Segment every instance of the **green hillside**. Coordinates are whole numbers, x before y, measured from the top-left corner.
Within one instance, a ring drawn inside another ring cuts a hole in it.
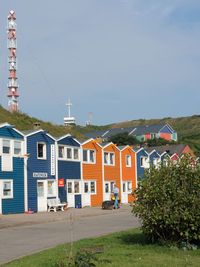
[[[69,133],[70,134],[77,137],[78,138],[83,138],[85,137],[81,134],[85,132],[96,131],[108,128],[108,126],[89,126],[85,127],[81,126],[72,126],[68,127],[61,125],[57,125],[53,124],[50,122],[45,122],[36,118],[28,116],[28,115],[24,113],[18,112],[11,113],[5,109],[0,105],[0,123],[8,122],[9,124],[13,125],[19,130],[28,130],[33,129],[34,123],[39,122],[41,126],[42,129],[48,131],[51,135],[56,136],[67,134]]]
[[[33,129],[34,122],[39,122],[42,129],[47,130],[50,134],[54,136],[59,135],[63,135],[69,133],[79,138],[83,138],[82,133],[87,132],[97,131],[105,129],[123,127],[128,127],[142,125],[148,125],[160,123],[169,123],[173,129],[175,129],[178,133],[178,139],[179,143],[185,143],[189,145],[195,153],[196,155],[200,156],[200,115],[195,115],[187,117],[172,118],[154,119],[147,120],[143,119],[129,121],[113,124],[102,126],[95,126],[93,125],[85,127],[83,126],[71,126],[66,127],[62,125],[55,125],[50,122],[46,122],[36,119],[38,118],[31,117],[24,113],[18,112],[20,113],[11,113],[6,110],[0,105],[0,123],[8,122],[9,124],[14,125],[17,129],[22,130],[28,130]]]

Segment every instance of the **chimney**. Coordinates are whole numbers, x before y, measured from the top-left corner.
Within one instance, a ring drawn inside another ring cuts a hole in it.
[[[36,129],[40,129],[40,122],[35,122],[33,126],[33,129],[38,130]]]

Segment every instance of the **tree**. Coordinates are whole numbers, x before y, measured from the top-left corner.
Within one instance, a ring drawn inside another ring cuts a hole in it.
[[[147,142],[148,147],[157,146],[159,146],[169,144],[173,144],[176,142],[171,142],[163,138],[155,138],[153,139],[148,139]]]
[[[133,204],[132,212],[133,212],[142,220],[142,229],[147,238],[153,242],[160,240],[164,242],[173,243],[189,242],[200,239],[200,166],[194,166],[194,162],[190,155],[186,155],[176,163],[169,161],[167,165],[159,168],[152,168],[146,172],[143,180],[139,181],[137,189],[135,190],[133,194],[136,200]]]
[[[118,145],[131,145],[140,144],[140,141],[136,139],[137,138],[133,136],[128,134],[128,132],[122,132],[124,133],[119,133],[111,136],[108,140],[110,142],[112,142]]]

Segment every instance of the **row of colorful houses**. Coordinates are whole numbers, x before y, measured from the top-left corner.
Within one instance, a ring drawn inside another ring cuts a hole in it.
[[[90,132],[84,133],[85,136],[89,138],[99,139],[103,141],[108,141],[109,138],[114,135],[123,133],[127,132],[129,134],[128,135],[136,137],[137,140],[141,142],[145,142],[150,139],[162,138],[169,141],[176,141],[178,140],[177,136],[177,132],[167,123],[159,123],[161,124],[146,125],[131,127],[116,128],[94,132]]]
[[[79,140],[70,135],[54,137],[47,132],[41,129],[37,129],[28,131],[19,131],[8,123],[0,124],[0,214],[17,213],[28,211],[30,210],[36,212],[47,211],[47,203],[48,199],[60,199],[61,202],[68,202],[68,207],[101,206],[102,202],[111,199],[111,194],[115,182],[120,190],[120,198],[122,203],[127,203],[133,200],[131,193],[137,186],[137,180],[145,173],[145,168],[149,168],[150,164],[157,166],[159,162],[164,160],[164,156],[167,152],[160,153],[154,149],[148,151],[143,148],[134,148],[130,146],[119,147],[112,143],[101,143],[95,139]]]

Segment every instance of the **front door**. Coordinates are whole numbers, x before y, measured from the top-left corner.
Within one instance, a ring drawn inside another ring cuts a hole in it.
[[[127,186],[127,182],[123,182],[122,187],[121,204],[122,203],[128,203],[128,197]]]
[[[105,181],[104,186],[104,201],[109,200],[111,200],[113,194],[112,194],[115,182],[114,181],[110,182],[111,181]]]
[[[91,201],[90,186],[90,182],[88,181],[83,181],[83,189],[82,200],[82,204],[83,208],[85,206],[91,206]]]
[[[68,207],[75,207],[75,201],[73,189],[74,185],[73,187],[73,181],[69,181],[69,179],[66,184],[67,197]]]
[[[37,210],[38,212],[47,211],[47,181],[43,180],[38,180],[37,183],[37,200],[38,208]]]

